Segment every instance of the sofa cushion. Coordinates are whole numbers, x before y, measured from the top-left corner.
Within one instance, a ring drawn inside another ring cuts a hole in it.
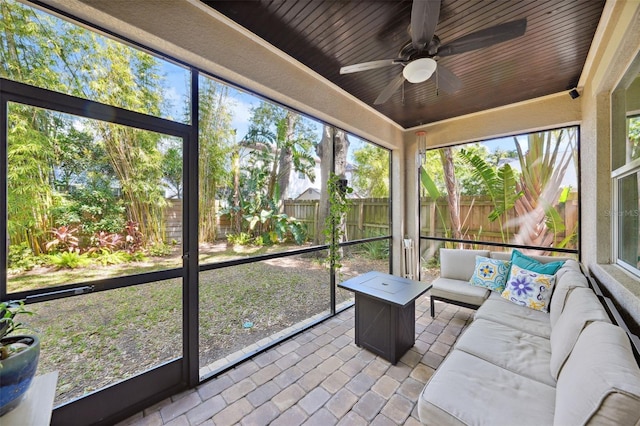
[[[548,305],[551,298],[552,291],[555,281],[555,276],[536,272],[513,265],[511,270],[511,274],[503,292],[502,297],[515,303],[538,311],[548,312]]]
[[[440,277],[436,279],[432,282],[432,287],[430,291],[431,296],[439,297],[464,303],[477,306],[481,305],[488,296],[490,291],[488,289],[479,287],[472,286],[468,281],[464,281]]]
[[[474,272],[470,280],[470,283],[475,286],[486,288],[501,293],[504,289],[511,265],[510,261],[506,261],[480,256],[476,256]]]
[[[482,256],[486,257],[489,255],[489,251],[485,250],[470,250],[450,249],[440,248],[440,269],[441,277],[466,281],[468,282],[473,274],[474,270],[476,256]]]
[[[476,319],[464,332],[455,345],[455,349],[464,351],[500,367],[529,378],[555,387],[556,379],[551,376],[549,369],[551,354],[550,340],[505,325],[483,319]]]
[[[509,371],[463,351],[454,349],[435,372],[419,397],[418,411],[421,422],[428,425],[458,424],[493,425],[513,425],[514,419],[518,419],[518,425],[550,425],[553,421],[553,407],[555,399],[555,391],[553,387]]]
[[[588,288],[588,282],[584,275],[578,270],[567,270],[559,277],[553,290],[551,301],[549,305],[550,315],[550,321],[552,325],[556,323],[564,308],[568,296],[574,288]]]
[[[505,300],[495,300],[489,297],[476,312],[474,319],[481,318],[500,323],[526,332],[535,335],[549,339],[551,331],[549,319],[549,314],[539,311],[523,308],[523,307],[509,302]]]
[[[560,316],[556,324],[552,325],[550,340],[551,349],[550,370],[552,376],[557,380],[559,372],[570,354],[580,334],[585,327],[593,321],[599,321],[610,322],[608,315],[604,308],[593,291],[588,288],[575,288],[568,297],[563,311]]]
[[[554,425],[582,424],[640,425],[640,370],[634,359],[627,334],[620,327],[604,322],[593,322],[584,329],[561,371],[557,382]]]
[[[552,275],[556,273],[564,264],[564,260],[556,261],[552,256],[542,256],[532,257],[524,255],[518,250],[514,249],[512,252],[511,259],[512,264],[524,269],[529,270],[536,273]]]
[[[556,281],[559,282],[564,274],[565,273],[569,271],[575,271],[581,273],[582,273],[582,270],[580,265],[576,260],[572,259],[566,259],[562,267],[556,272]]]
[[[493,258],[501,260],[511,261],[511,253],[509,252],[490,251],[490,257]]]

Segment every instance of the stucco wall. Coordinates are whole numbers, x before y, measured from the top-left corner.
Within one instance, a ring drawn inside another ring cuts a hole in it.
[[[611,118],[612,112],[621,110],[614,102],[612,106],[612,93],[624,75],[627,69],[640,50],[640,1],[610,1],[605,8],[605,12],[611,24],[601,31],[597,50],[592,49],[593,63],[581,80],[584,84],[583,93],[581,97],[583,118],[583,125],[581,129],[581,166],[583,171],[581,179],[582,197],[582,237],[581,242],[582,260],[627,314],[640,324],[640,280],[612,263],[613,246],[611,219],[613,215],[611,168],[612,123]]]

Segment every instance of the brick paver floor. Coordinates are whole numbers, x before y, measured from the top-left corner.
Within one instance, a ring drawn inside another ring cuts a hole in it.
[[[419,425],[416,401],[423,387],[444,358],[461,332],[472,320],[473,310],[436,302],[436,316],[433,320],[429,313],[429,295],[416,300],[416,344],[394,365],[354,344],[354,308],[349,309],[330,319],[206,382],[194,389],[172,396],[122,422],[119,426],[174,425],[315,425],[347,425],[388,424]]]

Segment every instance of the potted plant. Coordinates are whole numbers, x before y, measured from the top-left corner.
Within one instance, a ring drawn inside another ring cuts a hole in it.
[[[13,332],[25,329],[24,325],[16,320],[17,315],[31,315],[32,313],[26,310],[23,301],[6,301],[0,303],[0,416],[10,411],[19,404],[29,387],[36,372],[40,349],[40,342],[38,337],[34,335],[18,335]]]

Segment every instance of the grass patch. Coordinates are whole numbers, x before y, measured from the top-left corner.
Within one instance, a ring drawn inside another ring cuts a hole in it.
[[[36,314],[29,318],[30,324],[40,335],[42,348],[38,374],[59,370],[56,405],[143,372],[160,364],[182,356],[182,280],[175,279],[34,304],[28,307]],[[314,315],[329,310],[329,274],[323,263],[312,255],[299,255],[208,271],[201,273],[199,286],[200,322],[200,365],[204,366]],[[388,262],[353,255],[343,262],[342,279],[372,270],[388,271]],[[80,272],[84,280],[101,275],[94,267],[85,269],[57,271],[53,274],[77,280]],[[337,303],[354,297],[352,293],[337,289]],[[224,256],[236,256],[236,252],[230,249]],[[246,321],[254,324],[249,328],[242,327]],[[127,264],[126,269],[136,265]]]

